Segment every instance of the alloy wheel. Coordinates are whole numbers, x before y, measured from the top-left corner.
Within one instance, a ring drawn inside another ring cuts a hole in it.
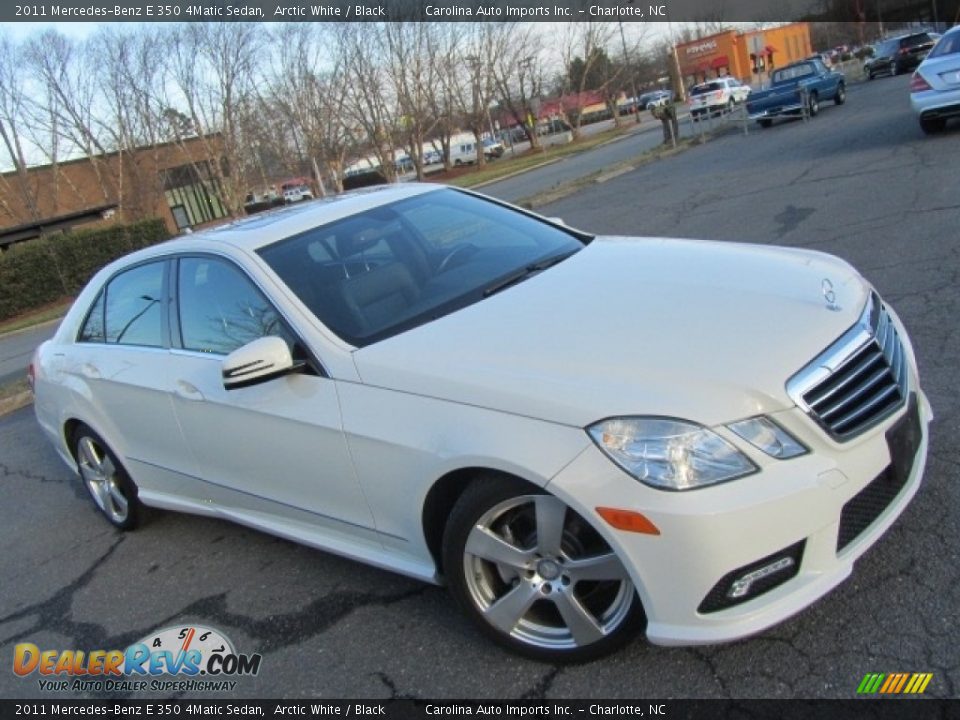
[[[463,566],[468,593],[479,614],[498,631],[526,645],[547,650],[573,649],[593,644],[615,632],[629,615],[635,594],[627,572],[614,552],[591,527],[557,498],[547,495],[521,495],[497,504],[482,515],[469,533],[464,549]]]

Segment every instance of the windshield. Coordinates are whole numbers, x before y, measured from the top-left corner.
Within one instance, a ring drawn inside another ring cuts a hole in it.
[[[487,200],[455,190],[443,189],[380,206],[275,243],[260,250],[259,254],[319,320],[352,345],[361,347],[441,317],[522,280],[581,249],[587,238]]]
[[[929,54],[931,58],[953,54],[960,53],[960,32],[953,32],[942,37],[937,44]]]

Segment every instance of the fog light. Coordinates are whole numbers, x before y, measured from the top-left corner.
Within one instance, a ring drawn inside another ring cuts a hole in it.
[[[748,573],[733,582],[727,594],[728,598],[740,598],[746,596],[754,582],[763,578],[768,577],[776,573],[793,566],[795,563],[792,557],[780,557],[780,559],[770,564]]]
[[[797,576],[801,567],[805,544],[805,540],[801,540],[793,545],[728,572],[711,589],[697,608],[699,613],[710,613],[730,608],[757,598]]]

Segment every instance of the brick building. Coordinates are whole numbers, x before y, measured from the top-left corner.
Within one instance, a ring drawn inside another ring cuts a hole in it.
[[[163,144],[40,166],[0,173],[0,251],[11,244],[61,230],[79,226],[90,227],[113,222],[125,222],[154,217],[162,218],[172,232],[213,223],[228,216],[219,179],[228,172],[221,159],[219,135]]]

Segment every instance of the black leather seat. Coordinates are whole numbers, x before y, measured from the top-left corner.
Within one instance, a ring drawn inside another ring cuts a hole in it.
[[[416,301],[419,294],[418,286],[410,272],[404,265],[394,262],[389,264],[380,266],[341,281],[340,292],[344,307],[350,316],[350,322],[354,327],[356,335],[367,335],[389,326],[399,320]]]

